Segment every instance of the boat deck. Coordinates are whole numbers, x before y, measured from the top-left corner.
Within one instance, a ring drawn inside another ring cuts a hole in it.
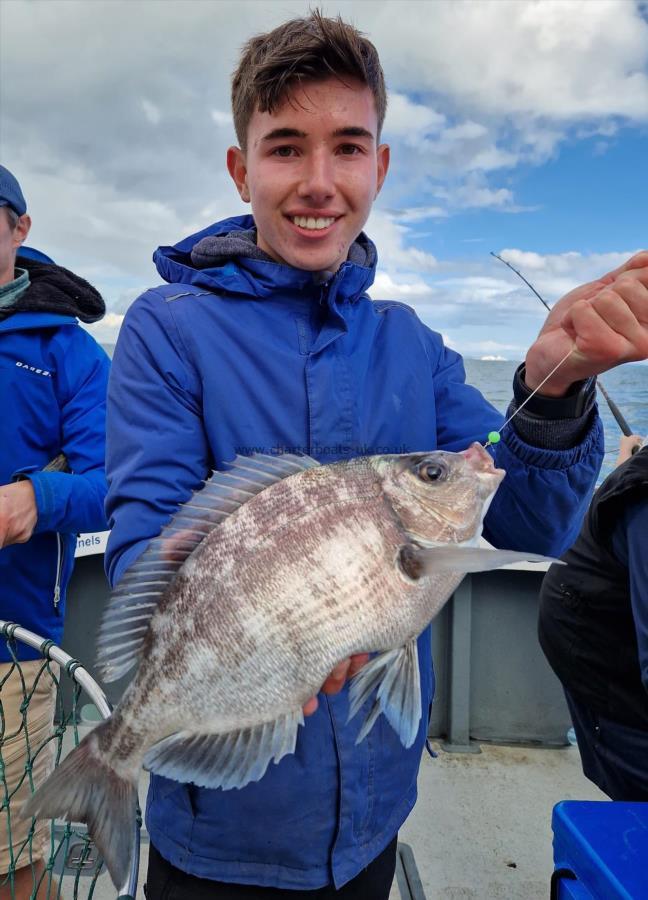
[[[482,752],[478,754],[451,754],[440,751],[436,760],[423,758],[419,780],[419,801],[400,834],[401,840],[412,847],[426,900],[547,900],[552,869],[551,813],[554,804],[563,799],[603,800],[605,796],[582,775],[577,747],[543,749],[481,744]],[[395,889],[392,900],[410,900]]]

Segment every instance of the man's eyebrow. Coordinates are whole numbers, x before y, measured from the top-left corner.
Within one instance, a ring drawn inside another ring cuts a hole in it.
[[[285,127],[277,128],[264,135],[262,139],[264,141],[270,141],[278,139],[291,138],[306,138],[307,134],[297,129]]]
[[[353,137],[374,139],[374,135],[364,127],[358,126],[349,126],[338,129],[332,133],[334,137]]]

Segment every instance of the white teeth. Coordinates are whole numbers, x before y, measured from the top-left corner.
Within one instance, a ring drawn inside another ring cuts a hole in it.
[[[329,227],[336,220],[332,217],[322,218],[318,218],[299,216],[295,216],[291,218],[293,222],[297,226],[311,230],[320,230]]]

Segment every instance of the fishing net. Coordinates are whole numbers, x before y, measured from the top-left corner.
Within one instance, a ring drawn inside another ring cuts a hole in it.
[[[101,689],[80,664],[53,644],[14,624],[0,621],[0,640],[4,640],[11,660],[0,667],[0,835],[5,854],[0,881],[0,897],[15,900],[19,888],[35,900],[101,900],[115,897],[116,893],[95,846],[89,837],[84,825],[53,820],[47,828],[34,820],[26,823],[19,818],[20,807],[44,776],[41,772],[51,771],[83,737],[94,720],[105,718],[110,714],[110,707]],[[139,859],[139,814],[134,811],[133,832],[133,865],[128,881],[119,894],[119,900],[135,900]],[[17,657],[19,640],[39,649],[42,657],[34,663],[20,663]],[[31,711],[44,695],[52,697],[47,716],[40,712],[36,724]]]

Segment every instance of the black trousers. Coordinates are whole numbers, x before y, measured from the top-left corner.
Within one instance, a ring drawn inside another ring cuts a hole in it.
[[[614,801],[648,802],[648,732],[603,717],[579,701],[572,695],[565,692],[577,739],[584,774]]]
[[[388,900],[395,871],[396,859],[397,837],[366,869],[337,891],[333,886],[312,890],[298,890],[271,888],[213,881],[188,874],[175,867],[162,857],[153,845],[150,846],[149,860],[145,893],[147,900],[231,900],[292,900]]]

